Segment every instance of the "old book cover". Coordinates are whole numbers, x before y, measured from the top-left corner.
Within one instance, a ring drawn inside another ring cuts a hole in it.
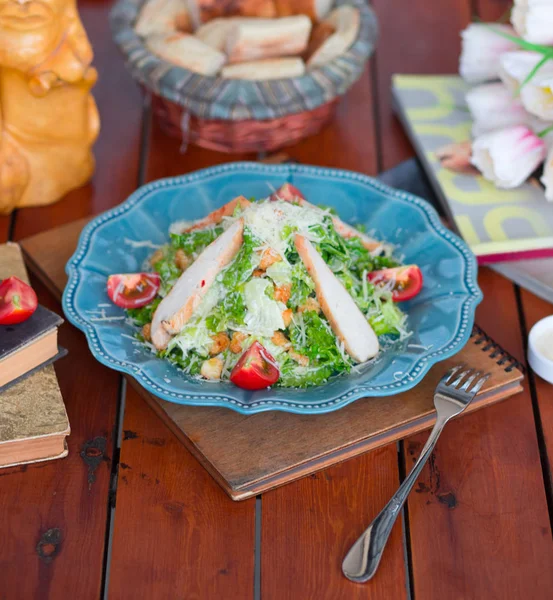
[[[33,315],[25,321],[17,325],[0,325],[0,393],[20,378],[62,356],[64,352],[58,351],[57,334],[58,327],[64,321],[58,315],[39,305]]]
[[[0,394],[0,467],[43,461],[67,455],[66,437],[70,432],[69,422],[53,366],[50,365],[36,372],[25,379],[16,383]],[[28,279],[19,245],[9,243],[0,246],[0,279],[13,275],[28,283]]]

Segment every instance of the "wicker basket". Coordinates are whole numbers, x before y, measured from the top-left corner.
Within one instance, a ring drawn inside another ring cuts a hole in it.
[[[233,80],[203,76],[163,60],[150,52],[134,30],[134,23],[145,0],[119,0],[113,8],[110,17],[115,42],[123,53],[127,65],[132,75],[152,98],[152,107],[164,131],[181,139],[185,148],[189,143],[224,152],[251,152],[272,151],[294,143],[318,131],[332,118],[338,100],[362,74],[366,62],[373,50],[377,35],[376,18],[364,0],[337,0],[336,5],[350,4],[360,9],[361,25],[357,39],[347,52],[324,66],[308,71],[304,76],[280,80],[260,81]]]

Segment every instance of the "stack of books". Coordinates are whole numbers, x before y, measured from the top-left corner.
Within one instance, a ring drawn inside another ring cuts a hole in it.
[[[28,320],[16,325],[0,325],[0,467],[4,467],[59,458],[67,455],[66,437],[70,432],[68,418],[52,363],[66,354],[66,350],[58,348],[58,328],[64,320],[41,305]],[[28,283],[28,279],[19,245],[9,243],[0,245],[0,281],[12,275]]]

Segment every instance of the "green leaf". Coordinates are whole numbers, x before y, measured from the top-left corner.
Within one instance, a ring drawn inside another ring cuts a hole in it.
[[[523,81],[522,81],[517,90],[516,95],[520,94],[521,89],[530,81],[541,67],[542,66],[553,57],[552,52],[548,55],[544,55],[542,58],[533,68],[527,75]]]
[[[219,236],[223,233],[223,227],[218,226],[208,228],[180,234],[171,234],[171,245],[175,250],[182,249],[185,253],[196,256],[200,253]]]
[[[542,54],[547,54],[551,53],[551,48],[547,46],[540,45],[528,42],[518,37],[512,35],[495,27],[494,28],[494,24],[484,22],[479,19],[475,19],[476,22],[480,24],[493,31],[497,34],[515,43],[524,49],[533,51],[538,52]]]
[[[153,317],[155,310],[161,301],[161,298],[156,298],[149,304],[145,306],[140,308],[130,309],[127,310],[127,315],[133,320],[136,325],[141,327],[151,322]]]

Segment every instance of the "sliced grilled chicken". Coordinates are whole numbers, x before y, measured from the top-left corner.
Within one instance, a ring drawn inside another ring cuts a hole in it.
[[[343,237],[347,239],[355,237],[359,238],[363,246],[372,253],[382,247],[382,243],[368,236],[349,225],[336,216],[332,216],[332,221],[337,232]],[[271,197],[277,199],[283,200],[287,202],[294,202],[300,205],[317,210],[323,210],[307,201],[299,190],[291,184],[287,183],[280,187]]]
[[[301,259],[314,282],[316,295],[322,310],[329,322],[335,335],[343,342],[346,352],[356,361],[362,363],[377,355],[379,348],[378,339],[372,328],[350,295],[328,266],[309,240],[297,233],[295,240],[295,244]]]
[[[221,207],[215,210],[202,219],[196,221],[189,227],[183,230],[183,233],[205,228],[211,225],[215,225],[220,223],[224,217],[232,216],[238,204],[244,211],[251,203],[243,196],[239,196]]]
[[[348,239],[358,237],[362,245],[370,252],[374,252],[382,247],[382,243],[377,241],[356,229],[352,226],[346,223],[334,215],[332,219],[336,231],[344,238]]]
[[[152,344],[159,350],[166,348],[171,336],[180,332],[186,323],[191,317],[217,276],[234,258],[242,245],[244,224],[243,219],[239,219],[204,250],[192,264],[180,277],[171,290],[158,306],[153,317],[151,331]]]

